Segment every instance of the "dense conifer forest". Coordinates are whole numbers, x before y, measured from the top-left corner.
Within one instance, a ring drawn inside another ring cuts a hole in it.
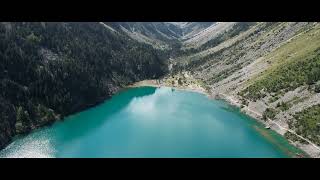
[[[14,135],[27,132],[38,127],[52,122],[65,116],[98,103],[109,97],[120,88],[132,82],[148,78],[155,78],[160,76],[167,70],[165,63],[157,51],[149,45],[137,42],[122,34],[108,30],[99,23],[0,23],[0,132],[0,148],[4,147]]]

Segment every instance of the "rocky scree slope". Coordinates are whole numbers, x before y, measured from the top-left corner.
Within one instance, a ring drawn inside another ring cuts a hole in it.
[[[195,78],[203,82],[208,92],[214,97],[221,97],[240,107],[243,111],[256,118],[268,125],[279,133],[285,135],[291,142],[305,151],[313,157],[320,157],[320,117],[319,113],[320,93],[320,24],[311,22],[265,22],[249,23],[231,23],[228,29],[217,34],[205,35],[213,38],[205,43],[195,41],[194,48],[187,49],[184,54],[170,61],[172,68],[172,74],[183,72],[189,72]],[[291,133],[285,129],[288,129],[313,143],[311,144]]]

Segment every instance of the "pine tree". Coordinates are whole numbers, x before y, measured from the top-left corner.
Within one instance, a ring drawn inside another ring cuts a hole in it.
[[[16,130],[17,132],[22,133],[26,132],[30,130],[30,117],[28,112],[26,111],[24,111],[23,107],[19,106],[17,109],[16,122],[16,126],[15,124]]]

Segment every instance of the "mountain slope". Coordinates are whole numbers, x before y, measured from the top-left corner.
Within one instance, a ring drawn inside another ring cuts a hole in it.
[[[146,43],[151,45],[156,48],[161,49],[172,49],[177,50],[175,46],[177,46],[180,48],[182,42],[186,41],[194,36],[198,33],[203,31],[208,28],[215,23],[209,22],[104,22],[107,26],[111,27],[119,32],[123,32],[132,38],[140,42]]]
[[[119,32],[119,33],[123,33],[136,40],[143,43],[149,44],[156,48],[161,49],[169,49],[172,43],[178,43],[177,39],[182,35],[182,31],[180,28],[173,24],[162,22],[109,22],[105,22],[105,24],[113,28]]]
[[[271,22],[269,23],[262,22],[250,24],[237,33],[231,36],[228,30],[221,33],[222,40],[217,41],[219,35],[215,35],[212,42],[209,42],[209,46],[200,41],[196,44],[194,49],[170,61],[173,66],[173,74],[185,71],[190,72],[193,78],[200,80],[205,87],[212,96],[223,98],[240,107],[242,111],[262,121],[281,134],[285,135],[292,142],[307,152],[313,157],[320,157],[320,135],[319,126],[320,122],[319,115],[315,113],[320,103],[320,76],[319,71],[320,27],[320,23],[294,22]],[[312,143],[309,143],[288,131],[285,129],[288,129]]]
[[[36,128],[52,122],[65,116],[93,105],[109,97],[122,87],[136,81],[152,78],[157,78],[165,73],[167,67],[165,63],[151,46],[137,42],[125,35],[117,33],[99,23],[0,23],[0,128],[0,148],[4,147],[14,135],[28,132]]]
[[[193,31],[185,36],[183,38],[184,41],[183,44],[185,47],[186,48],[197,48],[207,42],[214,38],[220,34],[223,33],[232,27],[235,23],[231,23],[217,22],[219,23],[215,23],[210,26],[197,32],[198,31]]]

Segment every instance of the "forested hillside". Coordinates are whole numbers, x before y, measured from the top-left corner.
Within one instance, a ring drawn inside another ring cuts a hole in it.
[[[0,23],[0,30],[0,149],[4,147],[14,135],[28,132],[38,127],[52,122],[65,116],[100,102],[109,97],[120,88],[130,83],[144,79],[157,78],[166,72],[167,67],[164,61],[150,45],[140,43],[123,34],[116,33],[97,23]]]

